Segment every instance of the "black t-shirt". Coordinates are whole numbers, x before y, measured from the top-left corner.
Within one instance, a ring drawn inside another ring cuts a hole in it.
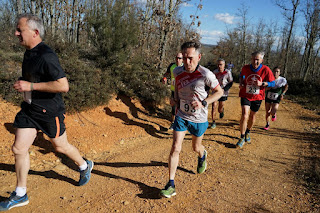
[[[37,46],[30,50],[26,50],[22,66],[22,79],[31,82],[35,83],[55,81],[62,78],[66,76],[65,73],[61,67],[57,56],[51,48],[42,42],[37,45]],[[32,91],[32,101],[30,105],[25,102],[21,106],[30,112],[38,112],[37,116],[41,115],[48,116],[56,116],[60,114],[65,112],[65,108],[61,93],[52,93],[36,91]]]

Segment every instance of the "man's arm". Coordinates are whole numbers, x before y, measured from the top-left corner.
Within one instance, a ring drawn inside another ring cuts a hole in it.
[[[204,100],[207,104],[208,105],[220,99],[223,94],[223,90],[220,86],[219,84],[218,86],[213,89],[212,88],[213,94],[208,96],[206,99],[202,100],[203,102]],[[200,108],[205,107],[202,103],[201,101],[197,101],[193,101],[191,104],[196,110]]]
[[[14,89],[15,89],[20,92],[24,92],[36,90],[35,91],[47,92],[52,93],[58,93],[63,92],[65,93],[69,91],[69,84],[66,76],[55,81],[43,82],[38,83],[34,83],[22,80],[19,80],[14,83]]]

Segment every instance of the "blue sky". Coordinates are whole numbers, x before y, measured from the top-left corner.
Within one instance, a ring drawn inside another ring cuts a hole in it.
[[[281,13],[281,9],[274,4],[274,0],[202,0],[201,3],[203,5],[202,10],[197,10],[197,5],[199,4],[199,0],[192,0],[184,5],[181,9],[181,13],[185,21],[190,22],[190,16],[195,14],[199,16],[199,20],[201,21],[201,25],[198,29],[201,36],[202,37],[201,42],[207,44],[216,44],[220,37],[224,35],[227,29],[232,29],[236,26],[239,21],[238,13],[239,15],[239,10],[242,6],[244,4],[248,10],[248,19],[251,24],[256,24],[262,17],[266,24],[272,21],[277,21],[278,25],[282,26],[285,20]]]

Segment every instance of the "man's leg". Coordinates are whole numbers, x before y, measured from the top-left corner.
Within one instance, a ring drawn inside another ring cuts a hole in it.
[[[178,166],[179,159],[179,155],[181,151],[182,147],[182,143],[186,133],[186,131],[174,131],[173,134],[173,142],[169,157],[169,178],[170,180],[174,180],[176,171]]]
[[[207,151],[206,153],[205,148],[202,144],[203,135],[199,137],[192,135],[192,142],[193,150],[198,153],[198,160],[197,171],[200,175],[201,174],[206,171],[207,163],[206,159],[207,157]]]
[[[27,177],[30,166],[29,152],[28,151],[35,139],[37,134],[37,130],[33,128],[17,128],[16,131],[14,145],[13,143],[12,149],[15,159],[15,167],[17,179],[17,187],[26,187],[27,185]]]
[[[15,159],[15,165],[17,180],[16,187],[15,191],[13,191],[8,199],[0,202],[0,211],[6,211],[11,209],[11,208],[24,206],[28,204],[29,200],[26,192],[27,178],[28,172],[30,168],[30,164],[29,153],[28,151],[34,140],[36,138],[37,130],[33,128],[17,128],[15,135],[15,140],[12,149]]]
[[[220,117],[219,115],[220,119],[224,117],[224,107],[225,101],[219,101],[219,103],[218,112],[220,113]]]
[[[166,185],[165,188],[160,191],[160,195],[164,197],[169,198],[176,195],[174,180],[176,171],[178,166],[179,159],[179,155],[181,151],[182,147],[182,144],[186,131],[175,131],[174,129],[173,134],[173,142],[169,157],[169,161],[168,165],[169,169],[169,181]]]
[[[67,135],[65,131],[60,137],[56,138],[51,138],[51,142],[53,145],[56,151],[66,155],[68,157],[72,160],[79,166],[85,164],[85,161],[80,154],[77,148],[70,144],[67,139]]]
[[[198,155],[200,158],[203,157],[204,151],[205,149],[203,145],[202,144],[203,135],[199,137],[197,137],[193,135],[192,136],[192,146],[194,151],[198,153]]]
[[[246,130],[248,125],[249,115],[250,106],[248,105],[242,105],[242,112],[240,122],[240,138],[236,145],[237,147],[242,148],[245,142],[245,136]]]
[[[247,129],[250,130],[251,130],[252,127],[256,119],[256,113],[258,112],[255,112],[251,110],[250,109],[249,121],[248,119]]]
[[[250,106],[248,105],[243,105],[241,106],[242,108],[242,112],[240,122],[240,130],[241,136],[244,135],[247,128],[249,117]]]
[[[51,141],[56,151],[66,155],[68,157],[76,163],[79,167],[80,173],[79,186],[86,185],[84,184],[88,183],[91,177],[91,173],[93,166],[93,162],[88,160],[84,160],[80,154],[77,148],[70,144],[67,139],[67,135],[65,131],[60,137],[56,138],[51,138]]]

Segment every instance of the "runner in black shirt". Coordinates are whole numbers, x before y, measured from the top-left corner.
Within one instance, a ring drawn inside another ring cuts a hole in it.
[[[62,99],[61,92],[68,92],[69,88],[68,81],[56,55],[47,45],[42,42],[44,31],[42,20],[36,16],[29,14],[23,14],[18,17],[15,34],[19,38],[20,44],[26,48],[22,68],[22,78],[14,83],[14,88],[18,91],[24,93],[24,101],[21,106],[21,110],[16,116],[14,123],[16,128],[15,140],[12,148],[15,158],[15,166],[17,178],[16,190],[12,192],[9,199],[0,203],[0,211],[8,210],[14,207],[23,206],[29,203],[28,197],[26,191],[27,177],[30,166],[29,152],[27,152],[34,141],[39,130],[47,134],[56,150],[66,155],[79,166],[80,175],[79,186],[83,185],[87,183],[91,176],[91,171],[93,167],[93,162],[82,158],[77,148],[68,143],[64,121],[65,106]]]

